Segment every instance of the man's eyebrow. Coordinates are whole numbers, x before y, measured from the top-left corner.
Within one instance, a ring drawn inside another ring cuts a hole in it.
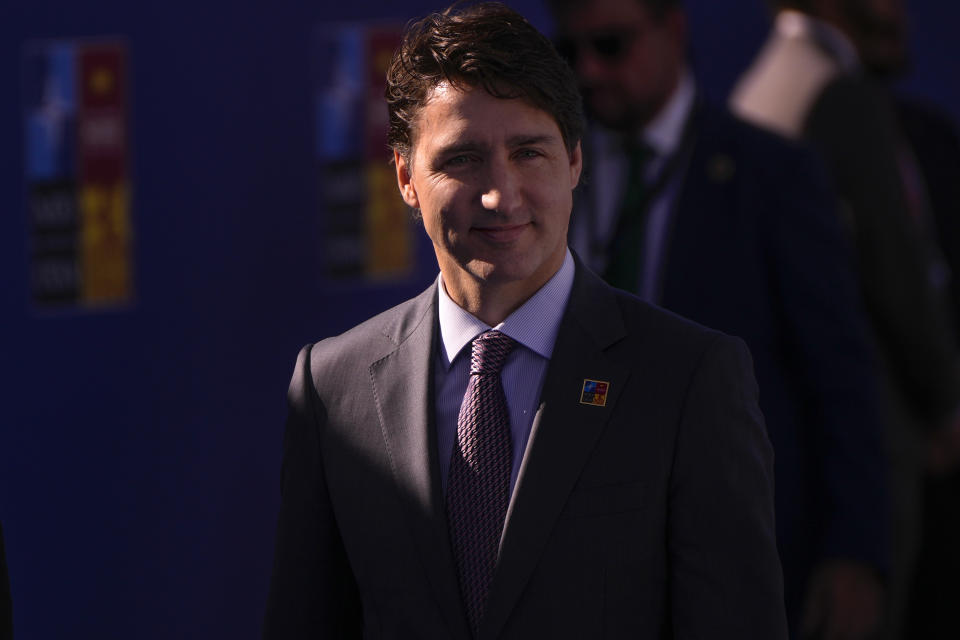
[[[474,141],[457,141],[447,145],[443,145],[439,147],[436,153],[437,157],[446,157],[462,153],[475,152],[481,152],[488,149],[488,145]],[[558,136],[551,134],[518,134],[507,139],[507,146],[512,148],[530,145],[549,143],[558,139]]]
[[[555,141],[557,136],[550,134],[521,134],[507,139],[508,146],[513,147],[541,144]]]
[[[448,145],[440,146],[437,152],[437,156],[448,156],[468,152],[479,151],[485,148],[484,146],[475,142],[467,141],[463,141],[461,142],[454,142]]]

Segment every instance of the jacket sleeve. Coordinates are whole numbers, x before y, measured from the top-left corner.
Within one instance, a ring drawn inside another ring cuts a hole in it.
[[[782,303],[786,331],[785,350],[796,372],[804,423],[809,427],[803,438],[809,452],[809,472],[818,492],[814,499],[818,521],[823,523],[822,539],[811,541],[820,558],[841,558],[862,562],[881,571],[886,569],[889,546],[889,520],[884,429],[877,358],[855,273],[853,253],[839,223],[834,199],[821,166],[813,154],[799,151],[790,158],[793,173],[809,179],[781,182],[774,235],[776,287]]]
[[[312,348],[309,344],[301,350],[288,393],[289,412],[286,426],[281,477],[281,504],[277,529],[273,570],[267,603],[263,634],[265,640],[360,638],[362,633],[361,609],[358,592],[337,525],[326,484],[321,446],[326,414],[316,391],[310,365]]]
[[[773,454],[757,399],[757,387],[748,350],[741,340],[719,335],[704,352],[686,393],[670,479],[668,533],[672,630],[675,639],[786,640],[787,634],[782,574],[776,547],[774,521]]]

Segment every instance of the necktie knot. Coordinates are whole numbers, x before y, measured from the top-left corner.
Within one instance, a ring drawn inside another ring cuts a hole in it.
[[[472,343],[471,364],[470,375],[499,374],[506,359],[516,345],[515,340],[498,330],[490,330],[476,337]]]

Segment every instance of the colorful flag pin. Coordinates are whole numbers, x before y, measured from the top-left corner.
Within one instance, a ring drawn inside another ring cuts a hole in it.
[[[609,389],[609,382],[587,379],[585,378],[579,403],[596,406],[605,406]]]

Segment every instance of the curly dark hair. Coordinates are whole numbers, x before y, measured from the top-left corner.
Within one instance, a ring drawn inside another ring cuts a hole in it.
[[[445,83],[461,89],[481,87],[494,97],[505,99],[521,98],[551,115],[557,124],[567,149],[571,152],[582,137],[584,127],[582,103],[574,73],[553,47],[552,43],[517,12],[498,2],[484,2],[461,9],[462,3],[455,4],[440,13],[434,13],[409,25],[388,69],[385,95],[389,112],[388,143],[409,161],[414,139],[416,119],[436,86]]]
[[[683,5],[682,0],[636,0],[646,8],[655,19],[661,19],[670,11],[682,9]],[[547,5],[555,15],[561,15],[572,9],[578,8],[584,5],[589,4],[589,0],[547,0]]]

